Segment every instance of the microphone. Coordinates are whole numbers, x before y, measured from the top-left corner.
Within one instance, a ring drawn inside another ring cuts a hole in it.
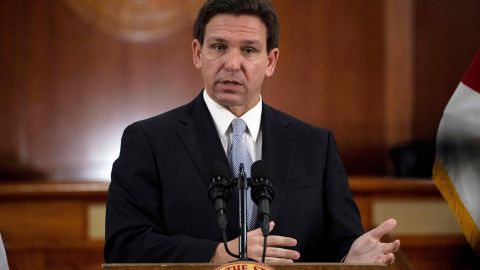
[[[251,179],[250,183],[251,189],[251,196],[253,201],[257,204],[258,210],[258,220],[262,223],[260,223],[262,232],[264,237],[267,237],[269,233],[270,209],[270,204],[274,198],[275,192],[271,181],[269,176],[270,174],[268,166],[266,162],[262,160],[258,160],[252,164],[251,171]]]
[[[225,250],[230,256],[234,257],[239,258],[239,256],[231,252],[228,247],[227,242],[227,237],[226,233],[227,227],[227,204],[232,194],[232,190],[236,183],[235,179],[230,179],[227,177],[228,173],[226,167],[221,162],[217,161],[212,164],[211,171],[213,173],[209,183],[208,192],[208,197],[211,202],[215,205],[217,216],[217,222],[222,234],[222,238]]]
[[[211,171],[213,173],[209,183],[208,192],[208,197],[211,202],[215,205],[217,216],[217,221],[218,225],[221,230],[227,230],[227,204],[232,194],[232,189],[236,183],[227,177],[228,173],[226,167],[219,162],[215,162],[212,164]]]

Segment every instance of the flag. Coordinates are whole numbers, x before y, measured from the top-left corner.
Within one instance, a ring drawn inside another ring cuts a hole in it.
[[[480,235],[479,231],[480,225],[480,48],[474,59],[444,110],[439,126],[437,136],[435,164],[433,170],[433,180],[452,210],[460,225],[468,241],[476,254],[480,256]]]

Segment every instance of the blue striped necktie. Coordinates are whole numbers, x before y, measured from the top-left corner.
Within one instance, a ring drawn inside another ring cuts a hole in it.
[[[244,170],[247,177],[250,177],[251,171],[252,159],[247,150],[244,140],[244,135],[247,127],[245,121],[240,118],[233,119],[231,124],[233,130],[231,136],[231,146],[230,153],[229,157],[232,170],[234,177],[238,176],[239,171],[240,163],[244,163]],[[247,196],[247,221],[248,231],[254,228],[255,221],[254,216],[255,207],[253,202],[251,198],[251,191],[248,187]]]

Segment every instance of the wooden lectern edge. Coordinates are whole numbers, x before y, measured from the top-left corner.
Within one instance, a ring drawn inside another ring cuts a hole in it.
[[[213,270],[221,265],[206,263],[115,263],[113,264],[102,264],[102,269],[113,270],[179,270],[183,269],[192,270]],[[305,263],[283,264],[273,263],[268,265],[272,266],[276,270],[384,270],[388,269],[387,265],[381,264],[360,264],[338,263]]]

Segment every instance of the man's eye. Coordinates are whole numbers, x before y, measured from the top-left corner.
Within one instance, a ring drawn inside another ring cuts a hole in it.
[[[244,53],[248,55],[254,54],[256,51],[256,49],[254,48],[249,47],[244,49]]]
[[[210,47],[213,49],[217,51],[223,51],[225,49],[223,45],[218,44],[214,44]]]

